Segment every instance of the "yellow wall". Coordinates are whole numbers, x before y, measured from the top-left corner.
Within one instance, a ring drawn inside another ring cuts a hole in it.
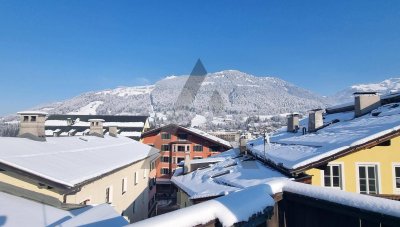
[[[53,190],[51,190],[43,188],[39,188],[38,185],[39,182],[36,184],[25,181],[24,181],[13,176],[7,175],[1,172],[0,173],[0,182],[2,182],[15,186],[25,189],[36,192],[53,197],[57,199],[62,202],[63,199],[62,194],[58,193]]]
[[[357,164],[377,164],[378,168],[378,180],[379,194],[400,194],[400,191],[396,191],[394,187],[394,179],[393,164],[397,164],[400,165],[400,136],[391,140],[391,146],[376,146],[370,149],[362,150],[338,159],[329,163],[330,164],[342,164],[342,174],[343,190],[351,192],[358,192],[357,171]],[[316,169],[312,169],[306,172],[306,173],[313,176],[312,179],[312,184],[318,186],[323,186],[323,171]]]

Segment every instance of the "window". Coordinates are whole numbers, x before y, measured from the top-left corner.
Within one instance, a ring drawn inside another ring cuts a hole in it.
[[[183,157],[177,157],[177,162],[175,162],[179,164],[180,162],[185,160],[185,158]]]
[[[177,151],[180,152],[184,152],[185,150],[185,146],[180,145],[178,146],[177,147]]]
[[[150,170],[151,172],[154,168],[155,170],[155,161],[153,161],[155,160],[151,161],[150,166]]]
[[[106,188],[105,195],[105,202],[111,204],[112,202],[112,186],[110,186]]]
[[[179,133],[178,136],[178,140],[187,140],[188,136],[186,133]]]
[[[161,168],[160,173],[163,174],[169,174],[169,169],[167,168]]]
[[[25,122],[29,121],[29,116],[24,116],[23,119],[24,123]]]
[[[160,157],[161,161],[161,162],[165,163],[169,163],[170,161],[170,157],[168,156],[162,156]]]
[[[341,165],[333,164],[335,165],[327,165],[324,171],[324,186],[326,187],[330,187],[343,189],[342,182],[342,174]]]
[[[210,146],[211,153],[212,152],[219,152],[220,148],[219,146]]]
[[[161,145],[161,151],[170,151],[170,146],[168,144],[165,144]]]
[[[400,191],[400,165],[396,165],[395,167],[394,165],[394,170],[395,186],[394,184],[396,191]]]
[[[31,120],[32,122],[36,122],[36,116],[31,116]]]
[[[132,205],[132,212],[135,213],[135,211],[136,201],[134,201]]]
[[[163,133],[162,132],[161,137],[163,140],[167,140],[171,139],[171,134],[167,133]]]
[[[127,184],[127,178],[123,178],[122,181],[122,194],[123,194],[127,192],[127,187],[128,189]]]
[[[194,160],[198,159],[202,159],[202,157],[198,156],[196,156],[193,158]]]
[[[135,185],[138,184],[139,180],[139,175],[137,170],[134,175],[134,181]]]
[[[202,152],[203,150],[203,146],[201,145],[194,145],[193,147],[193,151],[198,152]]]
[[[378,194],[378,183],[377,170],[377,166],[375,165],[359,165],[358,168],[359,186],[359,190],[361,194]]]

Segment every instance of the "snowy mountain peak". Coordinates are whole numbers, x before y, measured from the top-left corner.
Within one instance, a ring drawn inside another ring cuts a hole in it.
[[[170,76],[163,79],[150,86],[122,87],[95,92],[89,92],[65,101],[41,106],[38,110],[45,109],[51,114],[81,113],[86,114],[123,114],[151,115],[160,120],[161,124],[172,123],[187,125],[194,122],[206,123],[206,128],[210,128],[208,124],[227,124],[225,120],[214,121],[214,119],[225,119],[226,116],[230,116],[228,125],[236,129],[242,127],[241,124],[247,124],[242,120],[257,115],[272,115],[297,111],[305,111],[326,106],[328,104],[326,99],[278,78],[270,77],[259,77],[236,70],[226,70],[214,73],[209,73],[206,77],[190,105],[178,110],[173,108],[187,80],[188,76]]]
[[[337,104],[338,103],[345,103],[353,100],[353,93],[356,92],[367,92],[372,91],[380,93],[381,95],[398,92],[400,91],[400,78],[390,78],[378,83],[360,84],[354,85],[337,93],[333,96],[333,100],[335,100]]]

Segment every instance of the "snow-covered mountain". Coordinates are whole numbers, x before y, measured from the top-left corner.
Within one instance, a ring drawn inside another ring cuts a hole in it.
[[[235,70],[227,70],[208,74],[202,83],[192,105],[184,109],[173,108],[189,76],[173,76],[167,77],[150,86],[130,87],[120,87],[113,89],[85,93],[68,100],[41,106],[34,109],[46,111],[50,113],[67,114],[140,114],[151,115],[160,123],[168,123],[172,122],[189,125],[193,118],[202,119],[202,124],[226,124],[225,119],[229,119],[229,125],[238,128],[249,116],[282,114],[295,111],[300,112],[319,107],[325,107],[328,103],[327,99],[280,79],[272,77],[258,77]]]
[[[353,100],[353,93],[356,92],[366,92],[373,91],[378,92],[382,95],[391,93],[398,92],[400,91],[400,78],[390,78],[378,83],[362,84],[354,85],[347,88],[335,94],[332,98],[332,100],[335,100],[336,105],[337,104],[349,102]]]

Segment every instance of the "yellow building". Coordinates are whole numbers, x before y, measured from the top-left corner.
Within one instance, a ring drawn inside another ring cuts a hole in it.
[[[354,104],[349,104],[328,108],[326,110],[318,109],[310,111],[308,118],[300,119],[298,113],[288,116],[288,126],[287,130],[249,142],[247,147],[251,154],[283,173],[300,181],[307,182],[317,186],[331,187],[351,192],[366,194],[378,194],[394,198],[396,194],[400,194],[400,111],[400,94],[382,97],[372,92],[355,93]]]
[[[387,141],[387,145],[377,145],[370,148],[360,150],[345,156],[341,157],[329,162],[324,168],[320,169],[314,168],[305,172],[312,176],[312,184],[317,186],[332,187],[351,192],[370,194],[382,194],[391,195],[400,194],[400,154],[399,150],[400,146],[400,136]]]
[[[113,135],[95,136],[96,130],[102,132],[102,119],[91,119],[90,136],[45,137],[44,128],[45,112],[20,112],[21,117],[20,138],[0,137],[0,190],[8,190],[7,192],[36,200],[59,201],[59,207],[73,208],[86,205],[108,203],[112,205],[117,212],[132,222],[138,221],[148,217],[149,192],[150,178],[149,173],[154,172],[154,162],[159,158],[159,150],[120,135]]]

